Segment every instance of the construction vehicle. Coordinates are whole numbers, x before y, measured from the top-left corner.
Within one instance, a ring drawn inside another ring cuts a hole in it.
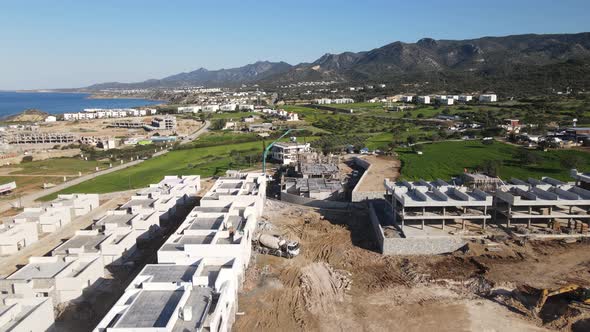
[[[286,258],[292,258],[299,255],[300,249],[299,243],[295,241],[291,241],[284,239],[278,235],[274,235],[261,233],[254,237],[253,244],[256,251],[262,254],[268,254]]]
[[[556,289],[542,289],[540,293],[539,297],[533,309],[534,314],[539,314],[543,308],[545,304],[550,297],[566,293],[571,295],[572,300],[580,302],[584,304],[590,304],[590,289],[582,287],[578,285],[574,284],[570,284]]]

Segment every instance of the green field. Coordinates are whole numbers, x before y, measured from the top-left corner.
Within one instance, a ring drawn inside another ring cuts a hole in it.
[[[212,113],[211,115],[211,119],[228,119],[226,120],[233,119],[237,120],[248,117],[252,115],[260,115],[260,113],[252,112],[244,112],[240,111],[242,112],[224,112]]]
[[[151,183],[157,183],[166,175],[199,175],[206,177],[222,174],[229,168],[238,169],[252,166],[249,162],[239,161],[230,155],[231,152],[247,155],[261,155],[262,149],[262,142],[250,142],[246,143],[172,151],[166,154],[146,161],[140,164],[123,170],[100,176],[96,178],[68,188],[58,193],[44,197],[42,200],[51,200],[58,194],[71,193],[104,193],[145,187]]]
[[[45,174],[52,175],[76,175],[77,177],[78,172],[87,173],[94,172],[96,167],[99,167],[103,169],[109,167],[109,162],[90,161],[86,161],[79,158],[56,158],[52,159],[28,162],[15,165],[5,166],[5,168],[20,168],[10,174],[22,174],[41,175]]]
[[[514,157],[518,147],[498,142],[490,145],[484,145],[479,141],[465,141],[453,142],[449,141],[422,145],[423,154],[419,155],[407,148],[395,149],[402,162],[402,178],[412,180],[422,179],[429,180],[440,178],[448,181],[451,177],[460,175],[466,167],[470,171],[477,169],[485,160],[500,160],[502,164],[499,169],[499,176],[503,179],[508,180],[513,177],[524,179],[531,177],[536,178],[547,176],[562,180],[570,181],[569,170],[560,165],[560,161],[568,156],[577,155],[584,161],[581,170],[590,170],[590,153],[572,150],[531,151],[538,155],[540,162],[536,165],[526,166]]]

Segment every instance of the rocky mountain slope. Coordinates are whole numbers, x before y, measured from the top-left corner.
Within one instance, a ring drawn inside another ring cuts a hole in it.
[[[590,60],[590,33],[541,35],[531,34],[500,37],[488,37],[466,40],[437,40],[425,38],[415,43],[396,42],[365,52],[346,52],[339,54],[326,54],[311,63],[304,63],[293,66],[286,63],[259,62],[238,68],[211,71],[201,68],[193,72],[174,75],[162,79],[130,84],[110,83],[92,86],[90,89],[113,87],[168,87],[188,85],[227,86],[235,86],[244,83],[257,83],[265,85],[272,85],[302,81],[331,80],[343,82],[375,82],[412,83],[447,84],[452,80],[460,85],[473,85],[477,88],[483,88],[487,85],[495,87],[511,80],[526,82],[533,78],[536,87],[546,88],[550,85],[568,85],[589,86]],[[550,72],[553,77],[537,80],[545,73]],[[566,68],[562,74],[560,67]]]

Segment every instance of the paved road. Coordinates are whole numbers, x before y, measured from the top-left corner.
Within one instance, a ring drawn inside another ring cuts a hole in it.
[[[85,175],[57,185],[51,188],[41,190],[30,194],[24,195],[19,198],[3,202],[0,203],[0,212],[3,212],[17,206],[22,206],[29,207],[35,205],[35,201],[40,198],[60,191],[72,186],[100,176],[136,165],[144,161],[145,160],[136,160],[131,162],[130,162],[107,169],[94,173]],[[205,121],[204,125],[189,136],[188,139],[182,141],[180,144],[185,144],[190,142],[208,131],[209,126],[211,125],[210,121]],[[169,150],[165,150],[154,153],[153,157],[155,157],[166,154]]]
[[[206,120],[204,125],[197,130],[196,131],[185,138],[180,144],[186,144],[192,141],[197,138],[201,135],[207,132],[211,124],[211,122],[207,120]]]

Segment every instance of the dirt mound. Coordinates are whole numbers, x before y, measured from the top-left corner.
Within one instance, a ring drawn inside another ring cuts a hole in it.
[[[313,263],[301,269],[302,273],[300,278],[302,295],[305,303],[306,309],[312,313],[317,314],[328,313],[332,311],[334,307],[334,303],[343,301],[346,291],[350,289],[351,281],[348,274],[343,271],[339,271],[335,270],[326,263]]]

